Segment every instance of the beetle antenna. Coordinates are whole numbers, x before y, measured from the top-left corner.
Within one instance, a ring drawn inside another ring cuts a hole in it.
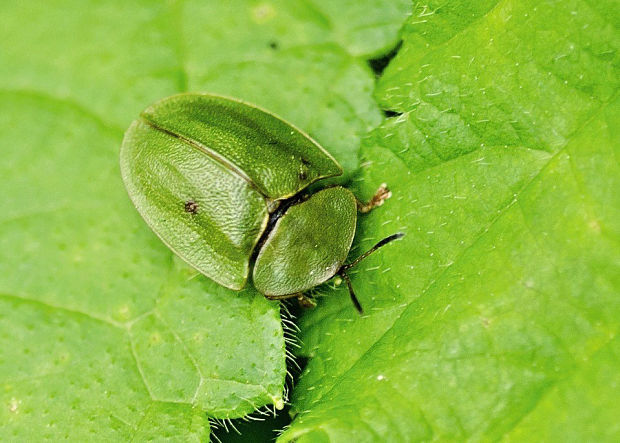
[[[340,271],[345,271],[355,266],[360,262],[366,258],[378,249],[395,240],[401,238],[406,234],[403,233],[397,233],[389,236],[383,239],[376,244],[369,250],[364,253],[356,259],[351,263],[343,266]]]
[[[355,307],[360,314],[363,314],[363,309],[359,301],[356,296],[349,276],[343,271],[342,270],[339,274],[345,281],[347,285],[349,291],[350,297]]]
[[[387,244],[395,240],[403,237],[405,233],[396,233],[381,240],[370,249],[357,258],[352,263],[342,266],[338,272],[338,274],[343,278],[347,285],[351,299],[355,307],[360,314],[363,314],[363,310],[361,305],[355,294],[351,280],[346,271],[356,265],[378,249]]]

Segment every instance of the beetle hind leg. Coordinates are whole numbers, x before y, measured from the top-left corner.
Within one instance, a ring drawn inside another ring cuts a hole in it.
[[[366,203],[363,202],[357,199],[357,205],[359,213],[369,213],[373,208],[383,205],[384,201],[391,197],[391,192],[387,186],[384,182],[377,190],[371,199]]]

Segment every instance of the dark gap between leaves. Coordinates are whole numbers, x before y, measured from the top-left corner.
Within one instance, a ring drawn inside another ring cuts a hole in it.
[[[376,77],[378,78],[382,76],[385,69],[393,58],[394,58],[402,46],[402,39],[386,54],[376,58],[367,60],[369,66],[375,74]],[[383,109],[382,111],[385,117],[388,118],[398,116],[403,113],[387,109]]]
[[[396,55],[400,49],[402,45],[402,40],[401,40],[386,54],[379,57],[367,60],[368,65],[372,70],[375,73],[376,77],[380,77],[383,73],[385,69],[390,62]]]
[[[393,111],[393,110],[384,109],[382,111],[385,117],[388,118],[397,116],[402,115],[402,112]]]

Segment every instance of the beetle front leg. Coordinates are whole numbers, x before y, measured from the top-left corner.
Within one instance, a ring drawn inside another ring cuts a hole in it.
[[[357,202],[358,211],[362,213],[369,213],[373,208],[383,205],[384,201],[391,197],[391,192],[384,182],[377,190],[371,199],[366,203],[363,202],[356,198]]]

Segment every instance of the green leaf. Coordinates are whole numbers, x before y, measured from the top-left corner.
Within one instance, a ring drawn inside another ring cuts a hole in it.
[[[8,0],[0,9],[0,133],[3,161],[0,165],[0,305],[0,435],[4,440],[60,439],[143,440],[170,436],[184,441],[208,439],[208,417],[241,417],[264,405],[282,404],[285,348],[278,306],[249,290],[237,293],[222,288],[179,263],[139,217],[122,187],[117,156],[124,131],[145,107],[160,98],[187,90],[213,92],[237,96],[276,112],[320,139],[350,173],[356,166],[361,134],[380,123],[380,112],[371,97],[374,79],[366,65],[342,48],[323,15],[303,2],[94,1],[58,0],[37,3]],[[388,43],[387,36],[377,47],[374,27],[394,28],[401,18],[369,24],[364,52]],[[340,15],[332,20],[342,32],[357,24]]]
[[[0,32],[5,42],[0,55],[3,88],[35,91],[70,100],[101,117],[103,121],[123,130],[148,105],[163,97],[184,91],[211,92],[241,98],[276,113],[321,141],[349,173],[357,166],[357,153],[360,135],[379,124],[380,115],[371,96],[373,80],[366,66],[335,44],[336,37],[324,15],[300,0],[206,2],[195,0],[164,2],[141,0],[128,3],[117,0],[96,1],[58,0],[35,6],[14,0],[3,3],[3,28]],[[357,26],[357,22],[348,20],[341,15],[334,21],[340,30]],[[369,24],[366,42],[373,45],[373,28],[393,24],[386,18],[385,23]],[[391,14],[398,24],[402,19]],[[54,38],[48,38],[53,29]]]
[[[407,237],[385,248],[361,264],[353,282],[367,315],[359,319],[342,289],[330,295],[302,320],[303,355],[312,357],[292,397],[298,415],[280,441],[394,441],[483,439],[616,441],[620,435],[617,400],[620,394],[618,320],[620,313],[620,203],[616,190],[620,188],[619,137],[617,6],[611,2],[554,3],[503,1],[470,6],[454,2],[417,8],[405,28],[403,47],[384,73],[375,93],[381,105],[403,114],[387,120],[365,140],[362,153],[365,160],[360,192],[367,197],[384,180],[391,186],[393,197],[359,223],[359,253],[384,236],[403,230]]]
[[[387,52],[396,45],[398,38],[398,33],[405,19],[410,12],[411,4],[410,0],[341,0],[337,2],[330,0],[314,0],[306,3],[312,6],[325,25],[330,30],[337,42],[353,55],[369,58],[375,55],[380,55]]]
[[[118,147],[120,135],[102,128],[98,122],[67,105],[19,93],[2,95],[1,144],[6,147],[1,195],[7,195],[7,211],[3,214],[0,256],[0,300],[2,307],[0,370],[2,385],[2,435],[23,438],[48,435],[50,439],[67,434],[85,440],[91,431],[104,438],[128,438],[136,434],[165,432],[164,421],[174,435],[208,434],[205,411],[212,417],[240,416],[253,411],[257,406],[280,403],[285,372],[283,335],[277,306],[249,291],[239,294],[223,289],[173,260],[170,252],[148,230],[131,205],[119,180]]]

